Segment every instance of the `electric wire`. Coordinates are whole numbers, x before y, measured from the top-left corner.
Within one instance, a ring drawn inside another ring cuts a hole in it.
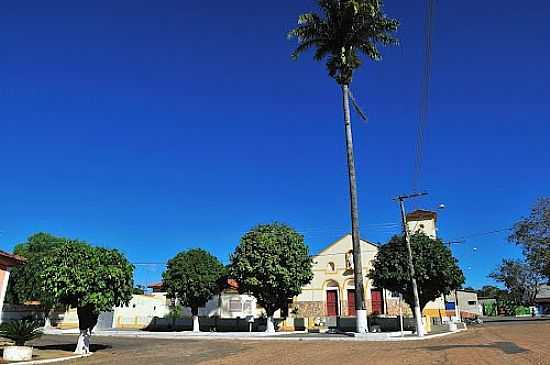
[[[425,55],[423,74],[421,85],[419,112],[419,121],[418,125],[415,162],[415,166],[413,174],[412,191],[417,192],[419,188],[423,167],[425,130],[427,124],[429,108],[430,85],[432,72],[432,47],[433,41],[432,37],[433,29],[433,21],[435,8],[434,4],[435,0],[426,0],[426,8],[424,24]]]

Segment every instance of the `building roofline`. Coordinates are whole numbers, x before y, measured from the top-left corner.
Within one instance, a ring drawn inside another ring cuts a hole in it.
[[[27,261],[24,257],[2,251],[0,251],[0,259],[4,265],[9,266],[17,266],[21,265]]]
[[[320,255],[344,239],[348,236],[352,236],[351,235],[350,233],[346,233],[336,240],[332,242],[319,251],[318,252],[318,253],[312,256],[313,258]],[[362,239],[361,238],[361,242],[375,247],[376,248],[378,248],[378,245],[369,241]]]
[[[423,220],[434,219],[434,221],[437,221],[437,213],[433,211],[420,209],[407,213],[406,218],[407,222],[412,221],[419,221]]]

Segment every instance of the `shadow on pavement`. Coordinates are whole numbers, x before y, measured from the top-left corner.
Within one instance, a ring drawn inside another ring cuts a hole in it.
[[[65,344],[61,344],[39,345],[34,345],[33,347],[40,350],[58,350],[62,351],[73,352],[75,349],[76,345],[73,343],[69,343]],[[90,351],[93,352],[99,351],[112,348],[112,346],[100,344],[90,344]]]
[[[476,348],[497,349],[501,351],[506,354],[517,354],[522,353],[529,352],[529,350],[519,347],[515,343],[511,342],[495,342],[491,344],[481,345],[448,345],[432,346],[426,347],[427,350],[432,351],[443,351],[456,348]]]

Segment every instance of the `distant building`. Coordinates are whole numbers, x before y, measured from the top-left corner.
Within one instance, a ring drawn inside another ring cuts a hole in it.
[[[549,315],[550,313],[550,285],[541,285],[538,293],[535,300],[535,303],[538,309],[538,313],[541,314]]]
[[[459,289],[446,296],[445,295],[446,302],[446,306],[447,310],[455,310],[455,307],[457,304],[462,318],[463,317],[474,317],[483,315],[483,308],[482,304],[478,300],[477,293],[473,290]]]
[[[25,262],[25,258],[12,254],[0,251],[0,320],[1,318],[1,314],[3,309],[4,301],[9,281],[10,273],[12,267],[21,265]]]
[[[239,285],[237,281],[233,279],[227,279],[224,287],[220,294],[211,298],[204,307],[199,308],[199,316],[208,317],[216,317],[224,319],[244,318],[251,316],[256,318],[261,317],[264,311],[262,307],[258,307],[256,299],[251,295],[239,293]],[[153,295],[162,295],[166,299],[166,293],[161,282],[149,286],[153,291]],[[184,316],[191,317],[191,308],[184,308]]]
[[[409,231],[412,234],[419,232],[421,232],[433,239],[437,239],[437,230],[436,226],[437,220],[437,215],[435,212],[426,210],[416,210],[407,214],[407,223]]]

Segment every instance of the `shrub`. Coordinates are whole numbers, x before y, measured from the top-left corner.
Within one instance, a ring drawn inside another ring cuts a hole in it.
[[[26,320],[19,320],[17,321],[7,322],[0,325],[0,336],[14,341],[16,346],[24,346],[26,342],[41,337],[43,333],[41,329],[40,330],[41,325],[38,321]]]

